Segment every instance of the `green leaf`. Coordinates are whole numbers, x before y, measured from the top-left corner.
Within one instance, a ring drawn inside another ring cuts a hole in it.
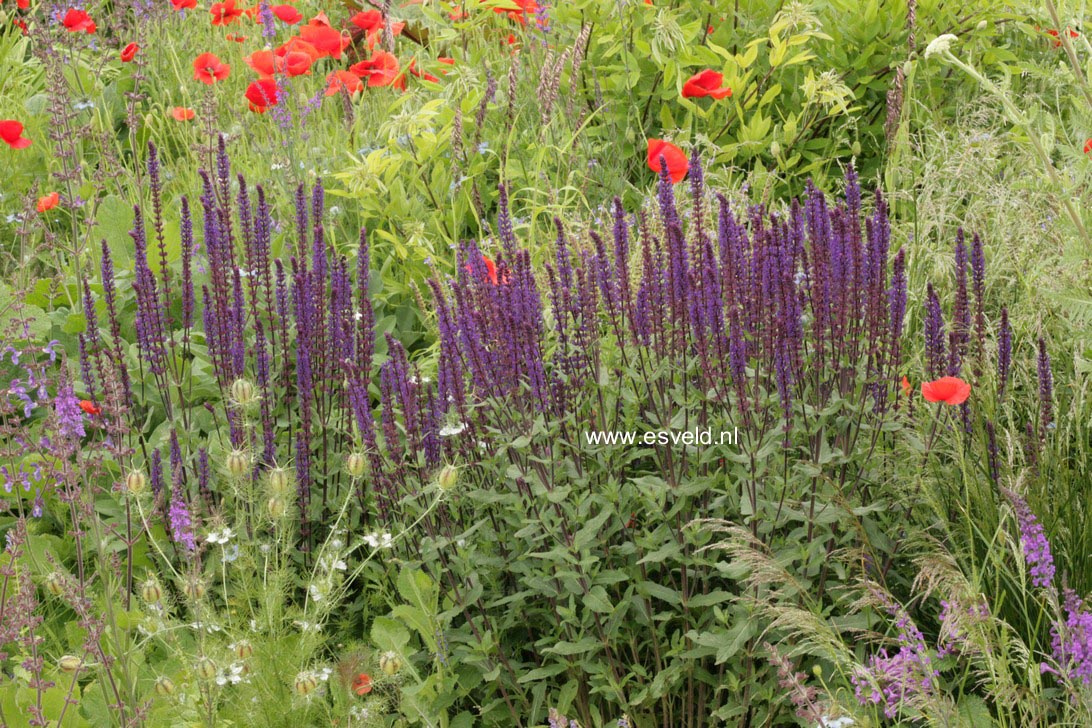
[[[374,620],[371,631],[371,639],[376,648],[382,651],[392,651],[400,653],[406,648],[410,640],[410,634],[403,624],[389,617],[380,616]]]

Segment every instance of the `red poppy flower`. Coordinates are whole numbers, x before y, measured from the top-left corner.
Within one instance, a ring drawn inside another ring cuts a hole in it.
[[[195,114],[194,110],[190,108],[175,106],[171,112],[171,116],[177,121],[184,122],[192,120],[194,118]]]
[[[312,61],[311,56],[305,53],[296,51],[289,52],[283,55],[277,55],[273,50],[261,50],[253,53],[244,59],[246,63],[262,77],[270,78],[275,74],[284,74],[290,77],[309,74]]]
[[[0,139],[13,149],[23,149],[30,146],[31,140],[22,136],[24,128],[23,124],[15,120],[0,120]]]
[[[485,272],[486,278],[491,284],[495,286],[498,285],[498,277],[496,265],[494,261],[488,256],[482,253],[481,258],[486,270]],[[464,265],[464,268],[469,272],[473,273],[473,269],[470,263]],[[503,282],[507,283],[507,279]]]
[[[1092,154],[1092,137],[1086,140],[1084,147],[1084,153],[1088,154]]]
[[[16,4],[19,9],[25,10],[29,9],[29,0],[16,0]],[[16,20],[17,21],[12,21],[17,25],[20,23]]]
[[[350,22],[365,32],[366,39],[369,49],[373,49],[380,38],[385,24],[383,15],[381,11],[374,9],[360,12],[350,18]],[[390,22],[392,36],[400,35],[405,26],[405,22]]]
[[[84,32],[88,34],[92,34],[96,32],[96,25],[87,12],[76,8],[71,8],[67,12],[62,21],[63,25],[69,33]]]
[[[227,34],[224,38],[228,41],[242,43],[247,40],[247,36],[241,35],[231,34]]]
[[[197,4],[197,0],[170,0],[174,10],[179,11],[196,8]]]
[[[209,85],[227,78],[230,71],[230,66],[221,62],[219,58],[213,53],[203,53],[196,58],[193,63],[194,71],[194,79]]]
[[[682,96],[686,98],[699,98],[710,96],[718,100],[732,95],[732,89],[728,87],[722,87],[723,79],[723,74],[710,69],[706,69],[690,77],[685,83],[682,90]]]
[[[492,8],[494,12],[500,14],[505,14],[510,19],[522,25],[527,25],[527,15],[534,15],[538,9],[538,5],[536,0],[505,0],[515,6],[515,9],[510,6]]]
[[[932,382],[923,382],[921,386],[922,395],[927,401],[935,403],[940,402],[950,405],[959,405],[966,401],[969,396],[971,389],[970,385],[957,377],[946,376]]]
[[[657,173],[661,171],[660,159],[661,155],[666,161],[668,175],[673,183],[677,183],[683,180],[687,174],[689,164],[685,153],[678,147],[668,142],[658,139],[648,139],[647,160],[650,169]]]
[[[315,46],[308,42],[303,40],[297,36],[293,36],[284,44],[276,49],[276,55],[283,57],[293,52],[305,53],[310,59],[312,63],[323,57],[323,55]]]
[[[236,22],[243,13],[245,9],[236,7],[235,0],[223,0],[212,5],[209,12],[212,16],[212,25],[217,26],[224,26]]]
[[[360,77],[350,71],[338,70],[331,73],[327,76],[327,87],[325,91],[325,96],[332,96],[340,92],[344,89],[350,96],[360,93],[363,89],[364,85]]]
[[[1046,31],[1048,35],[1053,36],[1052,47],[1054,48],[1059,48],[1062,44],[1061,37],[1059,31],[1055,29],[1051,29]],[[1067,36],[1072,39],[1079,37],[1079,33],[1073,29],[1067,28],[1066,31]]]
[[[369,87],[391,86],[405,90],[405,79],[404,74],[400,73],[400,67],[398,59],[392,54],[380,50],[375,52],[371,58],[353,65],[349,70],[362,78],[367,78]]]
[[[365,695],[371,692],[372,688],[372,680],[368,674],[364,673],[360,673],[354,678],[353,685],[353,692],[359,696]]]
[[[302,75],[309,75],[311,72],[312,59],[308,54],[301,52],[289,52],[283,56],[285,74],[290,77]]]
[[[245,93],[245,97],[248,101],[250,110],[257,113],[264,113],[269,107],[277,105],[280,99],[280,92],[275,81],[270,78],[263,78],[251,83]]]
[[[903,392],[906,396],[910,396],[912,388],[910,382],[906,376],[903,376],[901,383],[901,387]]]
[[[276,18],[289,25],[294,25],[298,23],[302,20],[302,14],[294,7],[290,5],[275,5],[271,9]]]
[[[331,24],[326,13],[320,10],[308,23],[309,26],[318,27],[331,27]]]
[[[94,416],[101,414],[101,407],[97,406],[92,402],[88,400],[80,400],[79,405],[80,407],[86,414]]]
[[[426,81],[437,83],[439,82],[439,78],[432,74],[421,70],[416,67],[416,58],[410,60],[410,62],[407,67],[407,71],[412,75]]]
[[[43,213],[56,207],[59,203],[60,198],[58,192],[53,192],[38,198],[37,205],[37,210],[39,213]]]
[[[310,44],[324,57],[329,57],[340,60],[343,51],[351,42],[350,36],[326,25],[313,25],[309,24],[300,29],[299,37]]]
[[[134,42],[135,43],[129,43],[121,52],[120,57],[121,61],[127,63],[133,60],[140,48],[138,44]]]

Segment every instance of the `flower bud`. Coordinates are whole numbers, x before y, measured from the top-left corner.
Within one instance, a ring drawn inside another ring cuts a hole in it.
[[[346,459],[346,468],[349,474],[354,478],[359,478],[364,474],[366,462],[364,457],[361,453],[355,452],[348,455]]]
[[[203,657],[199,659],[194,668],[196,673],[200,678],[208,680],[214,678],[217,672],[217,667],[214,661],[207,657]]]
[[[278,467],[270,470],[268,474],[268,488],[271,495],[278,496],[284,496],[288,494],[291,484],[290,472],[284,468]]]
[[[158,582],[154,579],[148,579],[141,585],[141,597],[147,604],[154,604],[159,602],[163,597],[162,589]]]
[[[233,450],[227,456],[225,462],[226,469],[231,476],[239,479],[243,478],[249,473],[250,465],[250,458],[247,452],[242,450]]]
[[[812,671],[816,678],[822,678],[823,670],[822,666],[818,663],[813,666]]]
[[[318,682],[315,676],[309,672],[302,672],[297,675],[294,685],[294,689],[297,694],[301,696],[305,696],[313,692],[318,687]]]
[[[861,145],[859,141],[855,140],[851,146],[851,150],[853,155],[858,156],[861,154]]]
[[[54,596],[60,596],[63,592],[63,581],[61,575],[57,572],[52,572],[45,578],[44,586],[47,591]]]
[[[71,655],[63,655],[58,661],[58,666],[64,673],[75,673],[83,664],[81,658]]]
[[[457,484],[458,478],[458,470],[454,465],[447,464],[440,472],[437,478],[437,484],[440,489],[444,491],[449,491]]]
[[[274,496],[269,498],[266,505],[269,516],[277,521],[286,515],[287,508],[284,498]]]
[[[381,670],[388,676],[392,676],[399,672],[402,666],[402,660],[396,652],[388,651],[381,655],[379,665]]]
[[[127,474],[125,481],[125,490],[129,495],[137,496],[144,492],[147,483],[145,475],[140,470],[134,470]]]
[[[241,640],[234,645],[234,650],[237,657],[244,660],[252,656],[255,651],[251,642],[247,640]]]
[[[780,156],[781,148],[779,142],[775,140],[771,142],[770,147],[770,154],[776,158]]]
[[[161,696],[167,696],[172,695],[175,691],[175,685],[168,677],[159,677],[156,681],[154,687],[156,693]]]
[[[238,406],[243,407],[248,406],[256,401],[256,394],[254,386],[247,378],[239,378],[234,381],[231,386],[230,391],[232,399]]]

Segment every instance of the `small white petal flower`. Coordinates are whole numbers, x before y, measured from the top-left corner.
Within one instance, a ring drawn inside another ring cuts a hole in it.
[[[442,437],[449,437],[460,434],[462,432],[466,429],[466,424],[461,422],[453,425],[446,425],[439,430],[439,435]]]

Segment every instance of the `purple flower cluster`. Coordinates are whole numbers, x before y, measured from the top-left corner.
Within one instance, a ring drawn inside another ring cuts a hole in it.
[[[1085,607],[1084,603],[1074,592],[1066,590],[1064,605],[1066,616],[1064,624],[1056,623],[1051,629],[1053,657],[1061,667],[1063,676],[1072,681],[1079,681],[1086,686],[1092,685],[1092,614]]]
[[[1016,514],[1020,536],[1020,540],[1033,585],[1039,587],[1048,587],[1052,585],[1055,573],[1055,568],[1050,545],[1042,526],[1026,501],[1014,491],[1002,489],[1003,493],[1010,502]]]
[[[386,357],[377,357],[368,242],[362,230],[355,261],[334,251],[325,233],[323,185],[295,192],[295,226],[283,226],[282,258],[273,258],[273,233],[282,230],[261,187],[251,188],[232,171],[222,139],[213,172],[202,171],[199,209],[181,199],[181,274],[172,279],[167,265],[151,269],[141,211],[135,217],[137,332],[142,363],[170,418],[183,427],[188,418],[170,413],[192,346],[203,343],[223,402],[237,378],[256,383],[258,417],[253,430],[239,407],[223,407],[231,448],[250,451],[256,479],[267,469],[292,460],[302,543],[345,482],[328,460],[352,449],[364,452],[368,470],[357,486],[383,519],[430,471],[457,454],[472,458],[499,414],[505,422],[571,421],[606,375],[648,378],[630,383],[649,392],[650,416],[664,423],[672,418],[664,387],[697,386],[750,426],[766,420],[782,426],[786,445],[804,408],[825,406],[832,397],[866,401],[872,416],[882,416],[894,400],[907,300],[906,256],[891,254],[887,202],[878,194],[866,216],[855,171],[849,169],[844,201],[831,200],[810,184],[804,197],[776,213],[758,205],[741,210],[705,189],[698,158],[690,160],[690,205],[680,205],[665,172],[654,202],[631,218],[616,199],[605,227],[568,228],[558,220],[552,258],[541,276],[515,238],[505,188],[500,191],[496,238],[457,245],[453,276],[430,279],[439,343],[434,382],[426,379],[400,341],[385,335]],[[105,398],[94,383],[123,382],[118,398],[133,407],[112,260],[103,249],[102,286],[109,327],[98,327],[90,294],[86,354],[90,396]],[[215,500],[206,458],[181,437],[182,448],[171,453],[172,485],[165,489],[158,450],[151,453],[151,482],[163,509],[183,524],[182,508]],[[941,373],[948,365],[939,301],[931,291],[931,364]],[[158,240],[162,207],[156,181],[151,209]],[[638,366],[603,365],[604,352]],[[178,484],[172,475],[187,469],[200,477]],[[978,296],[978,254],[972,252],[972,279]],[[195,292],[194,265],[208,274]],[[970,317],[959,312],[957,329],[966,333]]]
[[[892,604],[887,607],[897,621],[899,650],[893,654],[882,648],[878,654],[870,656],[867,666],[859,673],[851,676],[857,700],[863,705],[871,704],[882,707],[887,718],[894,718],[905,703],[920,695],[930,695],[934,690],[939,671],[934,668],[922,634],[902,608]]]
[[[54,409],[57,420],[57,432],[60,437],[78,440],[86,434],[83,422],[83,414],[78,401],[70,384],[64,384],[60,388],[54,401]]]
[[[982,601],[975,601],[969,604],[962,603],[958,600],[941,600],[941,611],[939,617],[941,628],[940,648],[937,655],[943,657],[961,650],[975,649],[967,644],[967,635],[965,631],[967,626],[987,621],[990,615],[988,604]]]

